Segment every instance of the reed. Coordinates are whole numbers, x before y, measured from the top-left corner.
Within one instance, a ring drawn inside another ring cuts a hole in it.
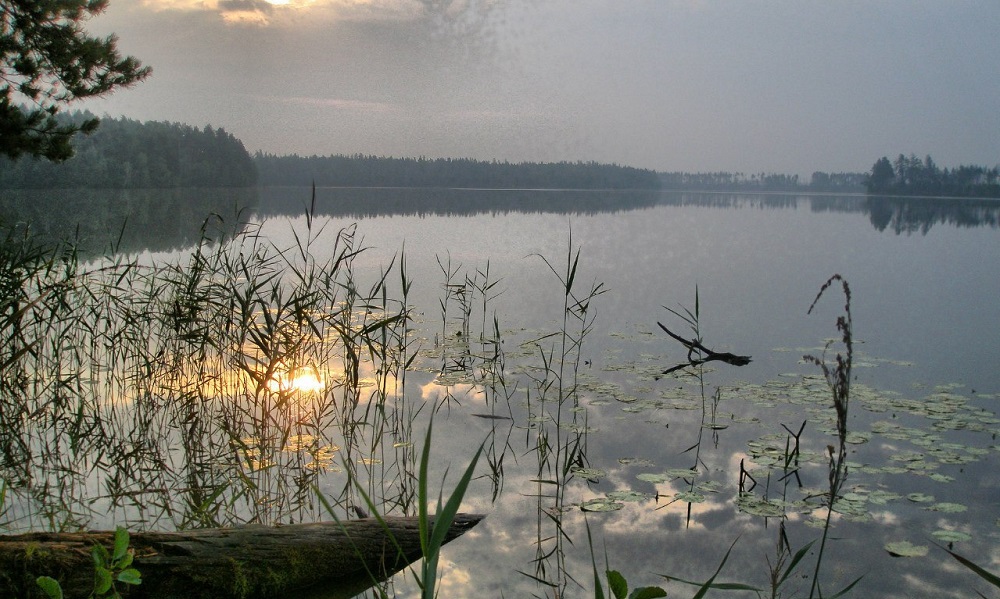
[[[579,372],[583,362],[584,342],[592,330],[596,317],[595,300],[608,290],[599,280],[582,286],[579,281],[581,248],[574,247],[570,231],[564,265],[558,267],[545,256],[536,255],[556,278],[561,304],[555,329],[526,342],[537,357],[536,365],[528,374],[528,409],[535,426],[526,431],[526,442],[536,456],[535,495],[537,512],[534,568],[532,573],[520,572],[542,585],[556,597],[563,597],[570,582],[581,586],[568,569],[566,558],[566,546],[573,541],[563,521],[563,515],[567,508],[566,499],[567,482],[573,478],[573,470],[587,465],[587,439],[585,413],[579,408]]]
[[[397,406],[409,359],[407,296],[412,283],[400,267],[401,296],[389,285],[393,264],[365,290],[356,278],[352,261],[364,251],[352,226],[327,235],[308,214],[306,231],[292,247],[277,248],[259,236],[259,224],[245,223],[236,237],[213,238],[207,222],[202,239],[182,262],[152,264],[117,254],[83,265],[71,248],[41,248],[27,236],[7,235],[0,249],[0,469],[7,498],[0,527],[12,532],[32,529],[69,530],[83,528],[100,515],[137,527],[182,528],[306,520],[318,513],[310,487],[322,473],[335,469],[334,454],[344,455],[352,471],[342,479],[336,502],[345,513],[357,502],[351,480],[364,480],[368,491],[405,512],[413,491],[398,484],[395,497],[386,485],[411,480],[394,444],[407,435],[415,414]]]
[[[847,427],[853,346],[850,287],[840,275],[834,275],[823,284],[807,312],[811,313],[828,288],[839,282],[846,298],[844,314],[838,317],[836,324],[840,337],[841,349],[829,364],[826,355],[832,344],[828,343],[821,357],[805,356],[805,361],[819,366],[823,372],[831,393],[837,425],[838,446],[828,445],[828,488],[825,498],[826,513],[819,548],[810,582],[810,596],[840,597],[851,591],[860,581],[859,577],[831,595],[823,595],[820,585],[820,573],[836,503],[847,477]],[[726,552],[713,575],[703,582],[686,580],[672,575],[660,575],[666,579],[697,587],[696,599],[704,596],[709,590],[746,591],[776,599],[784,595],[785,587],[793,578],[816,542],[812,540],[794,552],[786,532],[786,516],[783,507],[777,532],[773,561],[765,556],[769,589],[765,590],[744,582],[716,582],[731,553],[736,541]],[[665,308],[686,323],[695,336],[690,340],[679,337],[661,323],[659,327],[688,348],[687,361],[667,370],[663,375],[692,369],[699,382],[702,400],[702,429],[705,424],[706,402],[703,365],[706,361],[705,354],[723,355],[722,361],[738,365],[749,363],[749,357],[705,351],[702,343],[698,294],[696,290],[694,311],[681,306],[680,310]],[[779,480],[782,504],[787,500],[787,488],[791,481],[799,479],[800,440],[806,425],[804,421],[796,433],[782,424],[787,433],[781,476]],[[746,498],[753,498],[752,492],[758,483],[746,469],[741,460],[738,487],[738,504]],[[698,464],[697,452],[701,446],[700,432],[698,441],[685,451],[696,451],[695,468]],[[770,470],[764,485],[766,498],[772,484]],[[721,392],[717,388],[713,405],[713,423],[715,405]]]
[[[820,299],[830,287],[839,282],[845,298],[844,313],[837,318],[836,327],[841,336],[840,341],[842,348],[834,357],[832,364],[827,361],[827,354],[833,342],[828,342],[821,357],[806,355],[803,359],[820,367],[829,387],[837,425],[837,446],[828,445],[829,464],[828,471],[828,493],[826,499],[826,515],[809,595],[810,599],[817,595],[822,596],[820,588],[820,571],[828,538],[835,506],[848,475],[847,457],[848,414],[850,398],[851,374],[853,359],[853,322],[851,312],[851,292],[847,281],[838,274],[834,274],[821,287],[807,312],[811,314]],[[831,597],[839,597],[850,591],[863,577],[859,577]]]
[[[438,595],[438,574],[441,549],[471,482],[479,459],[485,445],[480,445],[447,500],[443,500],[443,480],[442,490],[438,495],[434,513],[429,512],[432,504],[429,488],[433,423],[433,417],[428,424],[420,459],[417,483],[418,523],[422,557],[418,571],[410,569],[423,599],[435,599]],[[370,512],[382,525],[390,540],[402,555],[402,551],[380,511],[380,507],[362,487],[358,487],[358,491]],[[321,503],[330,517],[339,522],[340,518],[338,512],[318,490],[314,489]],[[379,597],[387,597],[386,590],[377,586],[375,592]],[[373,586],[379,582],[378,573],[370,572]]]
[[[71,247],[44,249],[22,235],[7,235],[0,252],[0,530],[77,530],[108,514],[117,522],[136,528],[193,528],[351,517],[358,509],[380,515],[418,514],[427,559],[414,576],[425,597],[436,594],[440,530],[428,515],[435,505],[444,527],[470,486],[482,458],[494,501],[500,497],[515,423],[525,424],[509,403],[519,392],[527,395],[525,443],[535,464],[531,485],[536,509],[533,570],[522,572],[551,597],[572,596],[571,585],[583,588],[566,557],[575,535],[566,518],[568,487],[578,469],[589,466],[586,410],[582,410],[580,377],[603,283],[583,283],[581,252],[570,237],[564,261],[537,256],[552,275],[558,292],[554,326],[518,347],[531,353],[516,380],[508,379],[500,319],[490,306],[503,291],[490,265],[467,270],[447,256],[437,258],[441,273],[440,326],[432,347],[424,347],[411,335],[415,314],[405,248],[380,272],[359,271],[354,261],[367,250],[355,226],[327,232],[307,211],[305,232],[296,231],[291,247],[275,247],[260,234],[260,223],[243,223],[236,237],[216,237],[208,220],[201,240],[182,261],[162,264],[114,254],[85,264]],[[850,286],[837,274],[825,282],[808,310],[811,314],[827,291],[839,284],[847,301],[836,325],[841,337],[818,357],[804,357],[825,375],[837,424],[837,442],[828,446],[823,537],[794,549],[782,519],[766,569],[769,589],[719,579],[736,542],[730,546],[711,577],[699,583],[664,576],[694,586],[697,598],[713,590],[741,590],[775,598],[785,595],[815,547],[817,552],[809,582],[812,597],[846,595],[861,579],[830,595],[820,587],[833,514],[848,476],[846,446],[853,351]],[[450,497],[433,500],[428,487],[432,471],[430,425],[419,453],[415,441],[421,424],[462,402],[459,386],[469,385],[484,395],[491,429]],[[693,336],[684,370],[697,375],[703,407],[697,441],[689,449],[696,470],[701,463],[703,430],[712,430],[717,443],[719,391],[706,393],[704,362],[737,356],[704,351],[699,289],[695,289],[694,308],[667,309],[687,324]],[[407,378],[417,360],[435,365],[435,381],[444,391],[442,401],[428,404],[407,395]],[[780,480],[782,497],[798,475],[799,444],[805,425],[788,433]],[[632,589],[605,557],[604,582],[613,597],[661,596],[653,590]],[[739,495],[757,482],[741,467]],[[591,543],[595,594],[604,592]],[[774,493],[770,473],[764,487]],[[374,591],[388,597],[390,587]]]

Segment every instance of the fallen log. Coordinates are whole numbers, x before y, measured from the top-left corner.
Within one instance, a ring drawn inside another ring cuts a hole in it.
[[[130,534],[130,546],[134,552],[133,566],[141,572],[142,584],[128,587],[126,597],[154,599],[228,599],[317,596],[329,599],[353,596],[386,579],[422,557],[418,520],[414,517],[386,517],[384,523],[374,518],[277,526],[251,526],[170,532],[136,532]],[[0,597],[45,597],[34,580],[39,576],[50,576],[59,581],[67,598],[86,597],[93,588],[94,566],[90,551],[95,544],[113,547],[114,531],[93,531],[73,533],[30,533],[0,537]],[[460,513],[449,528],[446,541],[451,541],[476,525],[484,516]]]

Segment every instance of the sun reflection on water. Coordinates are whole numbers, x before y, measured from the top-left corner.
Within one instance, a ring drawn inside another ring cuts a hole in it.
[[[285,372],[276,374],[268,383],[268,390],[275,393],[322,393],[326,388],[326,384],[316,367],[301,367],[286,370]]]

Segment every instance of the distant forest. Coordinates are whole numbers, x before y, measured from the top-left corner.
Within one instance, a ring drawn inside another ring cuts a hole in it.
[[[254,157],[261,186],[299,186],[314,183],[322,187],[415,187],[502,189],[650,190],[798,192],[807,191],[850,193],[863,192],[867,174],[814,172],[808,183],[801,182],[798,176],[768,173],[750,174],[724,172],[694,173],[677,172],[659,173],[650,170],[592,162],[518,163],[464,159],[391,158],[358,154],[327,156],[270,155],[258,152]]]
[[[749,174],[722,172],[698,173],[662,172],[590,161],[547,163],[484,161],[465,158],[395,158],[359,154],[323,156],[274,155],[259,152],[251,157],[240,140],[221,128],[198,128],[179,123],[143,122],[125,118],[104,118],[95,133],[75,137],[75,157],[59,164],[31,158],[14,161],[0,156],[0,189],[163,189],[271,186],[380,187],[507,189],[652,190],[854,193],[864,191],[868,173],[814,173],[807,183],[795,175],[764,173]],[[94,116],[86,111],[60,116],[67,121],[81,122]]]
[[[701,173],[661,172],[598,162],[517,163],[456,158],[395,158],[359,154],[323,156],[274,155],[258,152],[251,157],[240,140],[223,129],[206,126],[200,129],[186,124],[105,118],[90,136],[78,135],[74,142],[76,156],[60,164],[28,158],[15,161],[0,156],[0,189],[164,189],[278,187],[287,186],[419,188],[631,190],[864,193],[870,194],[981,197],[1000,197],[1000,167],[964,166],[940,169],[931,159],[900,155],[895,161],[881,157],[868,173],[838,173],[814,172],[808,182],[793,174],[712,172]],[[79,111],[61,118],[80,123],[94,115]]]
[[[25,157],[15,161],[0,156],[0,235],[10,230],[31,232],[35,240],[49,245],[69,240],[86,256],[114,248],[122,252],[146,248],[164,250],[195,243],[209,225],[213,234],[230,234],[240,226],[241,211],[259,206],[255,166],[241,142],[223,129],[197,128],[177,123],[143,122],[123,119],[103,119],[98,129],[89,136],[79,135],[74,139],[75,156],[61,163]],[[93,115],[76,113],[63,118],[83,120]]]
[[[178,123],[150,122],[143,123],[130,119],[103,119],[96,131],[89,135],[77,135],[74,140],[75,155],[61,164],[32,158],[16,160],[0,157],[0,189],[163,189],[205,187],[254,187],[257,182],[256,169],[242,142],[224,130],[207,126],[201,129]],[[95,115],[77,112],[62,118],[81,122]]]
[[[848,195],[869,191],[867,210],[876,229],[903,232],[925,231],[937,221],[963,226],[998,225],[996,202],[951,202],[948,206],[880,196],[911,195],[1000,198],[999,167],[963,166],[941,170],[930,157],[900,156],[894,161],[881,157],[869,173],[813,173],[807,182],[792,174],[713,172],[704,173],[660,172],[597,162],[515,163],[466,159],[393,158],[364,155],[312,157],[249,154],[240,140],[219,127],[105,118],[93,134],[75,138],[76,156],[60,164],[29,158],[14,161],[0,156],[0,231],[30,229],[38,239],[54,243],[72,238],[86,252],[186,247],[198,239],[207,223],[215,234],[230,234],[244,223],[249,209],[261,215],[299,214],[309,197],[308,191],[290,193],[281,187],[319,186],[320,212],[358,217],[377,214],[450,214],[546,211],[588,213],[634,209],[671,201],[728,202],[724,192],[744,193],[762,206],[794,205],[796,193],[828,193],[813,198],[813,208],[831,209],[861,199]],[[81,121],[94,115],[77,112],[64,118]]]
[[[660,174],[662,188],[667,190],[712,191],[813,192],[854,193],[864,191],[867,173],[829,173],[816,171],[807,182],[801,181],[798,175],[792,175],[769,173],[759,173],[751,174],[723,172],[696,173],[674,172]]]
[[[871,194],[1000,198],[1000,167],[987,168],[982,166],[961,166],[951,169],[938,167],[929,155],[922,160],[913,154],[907,157],[901,153],[893,163],[885,156],[875,162],[866,182],[867,191]]]
[[[648,190],[660,188],[660,179],[654,171],[594,162],[521,163],[445,158],[394,158],[358,154],[325,156],[272,155],[257,152],[254,158],[261,186],[298,186],[315,184],[322,187],[398,187],[419,188],[426,187],[494,189],[583,189]]]

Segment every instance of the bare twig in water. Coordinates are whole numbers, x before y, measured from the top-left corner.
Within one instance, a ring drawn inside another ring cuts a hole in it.
[[[696,366],[713,361],[721,361],[736,366],[743,366],[751,363],[751,356],[745,356],[737,355],[727,352],[716,352],[707,348],[697,339],[688,340],[674,333],[667,328],[662,323],[658,322],[659,327],[670,336],[685,346],[688,350],[688,362],[680,364],[664,371],[662,374],[668,374],[686,367],[692,366]],[[694,352],[699,352],[700,358],[694,358]]]

